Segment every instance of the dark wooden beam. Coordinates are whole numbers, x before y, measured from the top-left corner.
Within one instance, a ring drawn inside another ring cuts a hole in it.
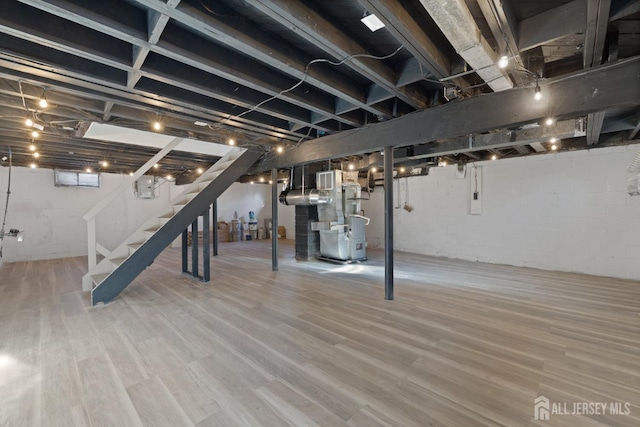
[[[518,46],[520,51],[524,51],[542,45],[570,34],[583,33],[586,27],[587,5],[585,0],[575,0],[570,2],[546,11],[532,17],[523,20],[519,22],[519,29]]]
[[[335,58],[348,58],[355,54],[368,53],[367,50],[317,12],[307,7],[301,2],[294,2],[283,0],[245,0],[246,2],[306,40],[314,44]],[[370,58],[355,57],[346,61],[344,65],[356,71],[389,93],[388,98],[395,96],[415,108],[424,108],[428,106],[427,101],[422,94],[406,87],[396,87],[397,75],[381,62]]]
[[[603,54],[609,19],[609,13],[611,4],[611,0],[587,0],[587,18],[584,47],[583,56],[583,64],[585,68],[600,65],[603,61]]]
[[[404,146],[422,144],[432,141],[521,125],[540,121],[552,114],[556,117],[577,117],[608,108],[640,105],[640,76],[637,71],[640,66],[640,56],[561,77],[560,79],[540,81],[540,85],[544,96],[539,102],[532,101],[533,88],[518,88],[468,99],[432,108],[400,117],[392,121],[375,124],[362,128],[312,140],[291,149],[278,158],[260,163],[259,168],[268,169],[312,162],[376,151],[388,146]]]
[[[586,136],[587,140],[587,145],[591,146],[598,143],[604,122],[605,115],[605,111],[596,111],[598,112],[589,113],[587,117],[587,132]]]

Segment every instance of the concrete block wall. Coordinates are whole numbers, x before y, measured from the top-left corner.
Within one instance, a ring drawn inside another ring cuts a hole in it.
[[[401,209],[394,209],[395,249],[408,252],[478,261],[640,280],[640,197],[628,196],[626,186],[626,170],[640,149],[637,145],[627,146],[559,153],[475,163],[482,171],[482,215],[470,215],[470,203],[472,191],[473,169],[470,164],[465,179],[455,179],[455,166],[431,169],[430,176],[401,179],[394,186],[396,204],[401,207],[406,201],[415,208],[411,212]],[[366,232],[369,246],[384,247],[383,188],[377,186],[370,200],[362,203],[366,215],[373,218]],[[398,204],[398,186],[401,200]]]
[[[7,218],[7,228],[17,228],[26,232],[24,242],[18,242],[12,238],[6,238],[4,242],[4,261],[8,262],[57,258],[87,255],[87,227],[83,217],[89,210],[121,184],[126,176],[118,174],[101,174],[101,188],[86,188],[54,187],[54,170],[13,167],[11,182],[11,194]],[[145,200],[135,198],[133,188],[124,192],[115,201],[99,214],[96,220],[97,241],[108,249],[113,249],[145,221],[162,210],[168,208],[170,199],[178,193],[173,184],[160,179],[159,198]],[[0,169],[0,187],[3,212],[7,188],[8,168],[4,167]]]

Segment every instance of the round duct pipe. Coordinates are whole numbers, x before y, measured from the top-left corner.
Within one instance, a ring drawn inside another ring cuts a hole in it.
[[[331,202],[331,192],[324,190],[310,189],[305,191],[301,190],[285,190],[279,194],[279,202],[288,206],[294,205],[305,206],[327,204]]]

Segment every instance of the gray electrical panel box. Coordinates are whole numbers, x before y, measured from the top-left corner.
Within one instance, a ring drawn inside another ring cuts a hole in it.
[[[134,184],[134,191],[137,198],[144,199],[153,199],[158,197],[157,190],[157,177],[154,176],[144,175],[137,180]]]

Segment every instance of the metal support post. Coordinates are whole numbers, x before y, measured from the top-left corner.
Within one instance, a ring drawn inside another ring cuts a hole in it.
[[[278,193],[278,181],[277,183],[278,175],[278,170],[274,167],[271,172],[272,188],[272,224],[271,228],[272,246],[272,271],[278,271]]]
[[[393,271],[394,267],[393,246],[393,191],[393,147],[385,147],[384,152],[384,178],[385,200],[384,199],[385,226],[385,300],[394,300],[394,280]]]

